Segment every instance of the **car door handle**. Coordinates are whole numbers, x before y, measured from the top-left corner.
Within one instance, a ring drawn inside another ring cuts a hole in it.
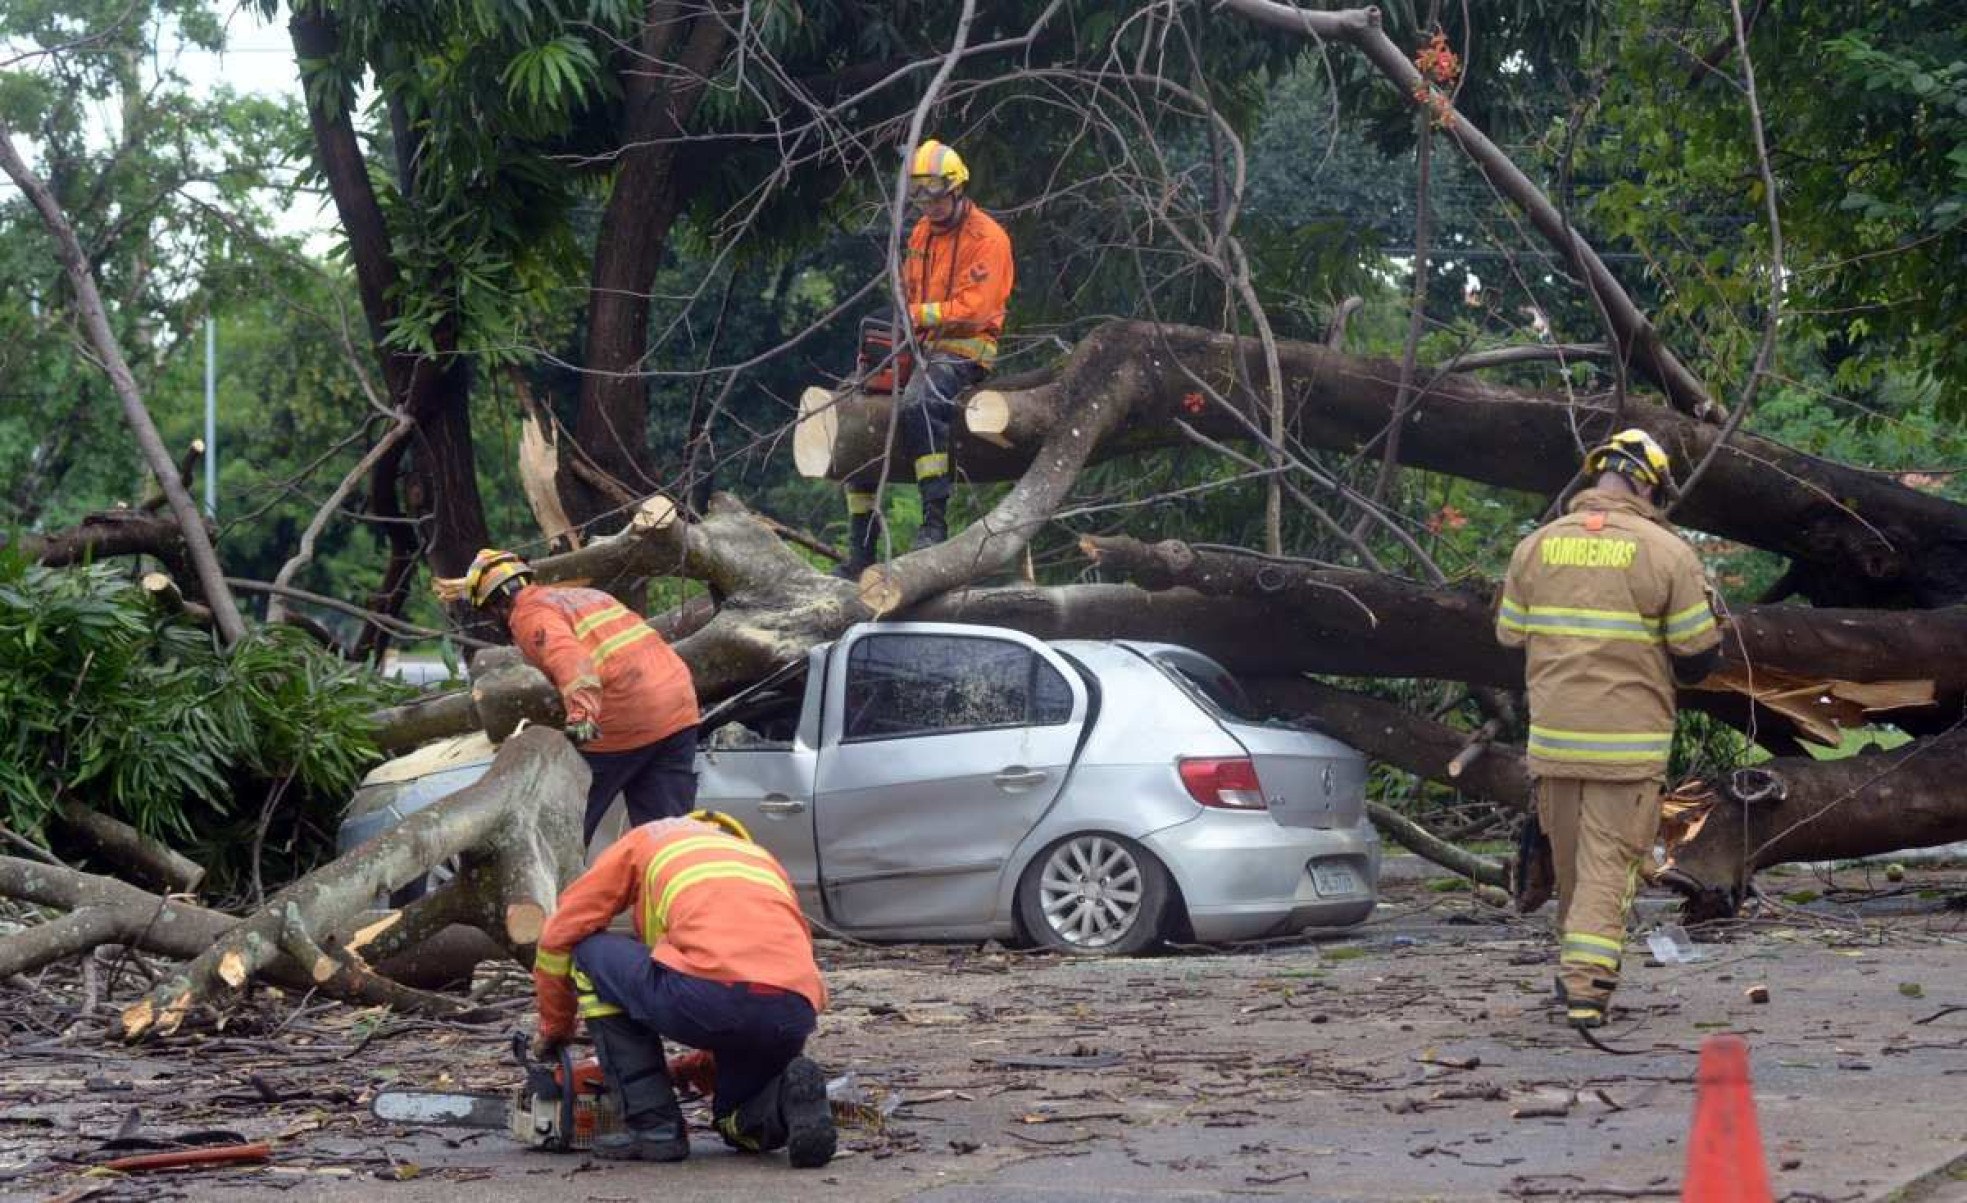
[[[993,780],[1000,787],[1010,789],[1029,788],[1043,783],[1048,776],[1044,771],[1027,769],[1022,766],[1010,766],[994,775]]]
[[[781,794],[768,795],[757,805],[761,813],[770,814],[796,814],[806,810],[806,804],[803,800],[793,799]]]

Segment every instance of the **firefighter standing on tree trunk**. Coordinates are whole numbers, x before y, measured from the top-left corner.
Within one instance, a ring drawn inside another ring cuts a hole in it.
[[[993,365],[1014,277],[1011,243],[1004,229],[965,194],[970,172],[955,149],[930,139],[920,144],[910,162],[908,201],[921,214],[910,235],[900,272],[919,358],[901,398],[897,429],[900,447],[910,459],[921,500],[922,520],[912,546],[917,549],[942,542],[948,537],[947,508],[954,481],[952,427],[959,413],[958,397],[981,381]],[[845,486],[851,529],[847,558],[836,574],[854,580],[880,557],[882,527],[875,507],[879,467],[852,475]]]
[[[1705,677],[1717,658],[1720,637],[1699,559],[1688,544],[1669,530],[1656,507],[1671,489],[1670,459],[1656,441],[1642,430],[1629,428],[1588,454],[1584,466],[1595,481],[1571,500],[1567,513],[1527,536],[1513,552],[1496,619],[1500,643],[1525,649],[1530,712],[1528,752],[1536,799],[1535,819],[1548,837],[1555,864],[1560,942],[1558,993],[1574,1028],[1602,1027],[1619,975],[1627,918],[1644,858],[1650,857],[1660,818],[1659,800],[1674,734],[1675,683],[1692,684]]]
[[[631,825],[684,814],[693,809],[696,791],[695,762],[698,707],[691,672],[660,635],[613,597],[593,588],[534,585],[532,567],[510,551],[490,549],[479,551],[463,578],[438,581],[437,592],[448,600],[467,600],[508,627],[521,654],[554,683],[566,712],[566,734],[577,746],[593,773],[584,816],[584,838],[589,844],[615,796],[622,796]]]

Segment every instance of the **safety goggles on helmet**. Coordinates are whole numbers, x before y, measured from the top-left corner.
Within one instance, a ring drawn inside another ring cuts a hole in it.
[[[1588,473],[1616,472],[1650,488],[1671,490],[1673,484],[1669,456],[1650,434],[1638,428],[1630,428],[1615,434],[1604,444],[1592,450],[1586,457],[1585,468]]]
[[[955,149],[930,138],[919,145],[910,159],[908,197],[911,202],[920,203],[934,200],[964,186],[970,180],[967,166]]]
[[[910,177],[906,195],[909,202],[915,204],[927,204],[950,195],[954,190],[947,180],[933,176]]]

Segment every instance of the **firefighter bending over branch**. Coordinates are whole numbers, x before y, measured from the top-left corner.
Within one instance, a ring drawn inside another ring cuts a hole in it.
[[[734,820],[710,811],[635,826],[564,891],[539,940],[533,969],[539,1022],[531,1051],[546,1060],[573,1036],[577,1012],[593,1039],[603,1076],[623,1119],[624,1131],[596,1136],[593,1152],[605,1158],[674,1162],[687,1158],[690,1143],[671,1077],[711,1078],[713,1126],[727,1144],[747,1152],[767,1152],[784,1147],[794,1168],[821,1167],[834,1156],[837,1138],[821,1069],[802,1052],[828,999],[794,887],[781,865]],[[671,1065],[665,1060],[664,1037],[700,1051]],[[631,916],[635,938],[605,930],[625,910]]]
[[[1650,435],[1636,428],[1622,431],[1588,454],[1583,468],[1595,481],[1571,500],[1567,513],[1530,534],[1513,551],[1495,627],[1502,645],[1525,648],[1530,714],[1528,753],[1536,804],[1534,818],[1549,839],[1557,883],[1560,948],[1557,995],[1573,1028],[1601,1027],[1619,979],[1627,918],[1644,863],[1651,855],[1660,819],[1660,796],[1675,730],[1675,683],[1692,684],[1704,678],[1717,660],[1720,637],[1699,559],[1691,546],[1669,529],[1657,507],[1671,490],[1670,458]]]
[[[994,363],[1014,277],[1011,243],[1003,227],[966,195],[969,171],[955,149],[929,139],[916,148],[911,164],[907,199],[921,216],[912,229],[900,268],[908,316],[921,355],[899,402],[898,441],[911,463],[921,501],[922,521],[911,547],[918,550],[948,538],[947,507],[955,483],[951,426],[958,420],[960,396],[982,380]],[[845,488],[851,529],[847,558],[835,575],[854,580],[880,557],[881,523],[875,510],[879,465],[849,477]]]
[[[467,600],[507,626],[523,658],[549,678],[562,698],[567,732],[593,773],[584,816],[584,840],[591,845],[598,826],[616,795],[622,795],[631,825],[684,814],[693,808],[696,794],[695,757],[699,709],[690,670],[657,631],[613,597],[593,588],[538,585],[529,563],[507,550],[480,550],[463,578],[438,580],[437,592],[447,600]]]

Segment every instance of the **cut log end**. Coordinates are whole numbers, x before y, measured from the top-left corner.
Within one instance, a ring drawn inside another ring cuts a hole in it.
[[[642,501],[630,523],[631,532],[638,534],[663,530],[670,526],[676,520],[677,508],[669,498],[658,494]]]
[[[357,929],[346,944],[347,951],[352,955],[361,955],[361,950],[370,945],[376,939],[402,921],[403,911],[392,911],[373,922]]]
[[[895,609],[899,606],[904,595],[901,583],[889,567],[878,565],[866,570],[859,579],[858,590],[859,599],[878,617]]]
[[[1011,407],[1004,393],[986,388],[971,395],[965,405],[965,425],[970,433],[987,439],[1000,446],[1010,446],[1009,441],[1002,437],[1010,427]]]
[[[234,989],[243,988],[250,975],[244,956],[236,950],[229,950],[221,956],[217,969],[217,973],[221,980]]]
[[[121,1014],[121,1022],[124,1038],[129,1041],[139,1039],[151,1030],[155,1022],[155,1010],[150,1000],[146,998],[125,1008]]]
[[[799,416],[793,432],[794,463],[801,476],[811,479],[826,479],[833,465],[833,453],[839,430],[839,418],[834,392],[814,385],[802,391],[799,404]]]
[[[505,910],[505,930],[510,942],[516,945],[528,946],[537,944],[543,931],[546,915],[545,909],[537,903],[529,901],[509,904]]]

